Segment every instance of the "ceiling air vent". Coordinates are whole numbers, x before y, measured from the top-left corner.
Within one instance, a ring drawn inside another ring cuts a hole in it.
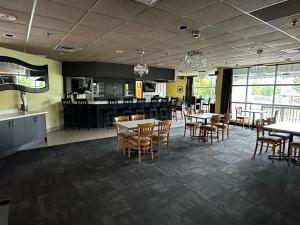
[[[54,47],[54,50],[58,51],[69,52],[74,53],[81,50],[81,48],[79,48],[69,47],[65,46],[58,45]]]
[[[160,0],[134,0],[134,1],[150,6],[152,6],[158,2]]]
[[[286,53],[291,54],[299,53],[300,52],[300,48],[295,48],[297,49],[289,49],[281,50]]]

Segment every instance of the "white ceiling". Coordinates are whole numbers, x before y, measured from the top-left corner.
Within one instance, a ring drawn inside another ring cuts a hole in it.
[[[182,75],[187,74],[188,70],[183,63],[184,56],[188,50],[201,49],[207,57],[207,70],[225,66],[248,65],[257,63],[258,59],[256,52],[258,48],[263,48],[262,62],[266,63],[283,61],[288,58],[292,60],[300,60],[300,54],[287,54],[281,50],[300,48],[300,6],[298,14],[271,21],[263,21],[251,15],[253,11],[267,7],[283,1],[284,0],[160,0],[153,8],[131,0],[38,0],[34,16],[26,52],[43,55],[63,61],[100,61],[117,63],[136,64],[139,60],[136,49],[141,48],[145,49],[144,62],[150,65],[176,69],[177,74]],[[0,0],[0,12],[16,16],[17,20],[13,22],[0,21],[0,46],[23,51],[26,44],[26,40],[33,0]],[[58,44],[83,49],[75,53],[61,53],[52,49]],[[199,30],[201,34],[200,39],[194,39],[189,31],[176,29],[181,25],[189,25],[190,31]],[[14,34],[16,38],[6,38],[1,34]],[[295,19],[299,21],[294,27],[291,22]],[[123,54],[117,54],[115,50],[122,50]]]

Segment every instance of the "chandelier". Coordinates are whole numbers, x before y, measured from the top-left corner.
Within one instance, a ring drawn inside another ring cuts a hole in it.
[[[267,66],[263,64],[261,64],[260,59],[261,55],[263,52],[263,50],[262,49],[258,49],[257,52],[259,58],[258,60],[258,64],[254,65],[253,66],[250,71],[253,74],[260,75],[265,74],[269,71],[267,71]]]
[[[186,65],[194,70],[198,70],[201,67],[205,67],[206,63],[206,59],[203,53],[204,52],[202,52],[198,50],[190,50],[186,55],[184,60]]]
[[[144,53],[144,50],[143,49],[139,49],[138,51],[138,55],[139,54],[141,58],[140,60],[140,64],[135,65],[134,68],[134,73],[139,75],[141,78],[144,74],[148,74],[149,72],[148,66],[147,65],[142,63],[142,57]]]

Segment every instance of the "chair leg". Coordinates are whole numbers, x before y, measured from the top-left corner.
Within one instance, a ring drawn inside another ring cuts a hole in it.
[[[264,142],[261,142],[260,151],[260,155],[262,153],[263,143]]]
[[[186,134],[186,127],[185,125],[184,132],[184,138]]]
[[[258,141],[256,141],[256,144],[254,153],[253,157],[255,157],[257,151],[258,145]]]
[[[141,160],[141,150],[139,145],[138,147],[138,160],[139,164]]]
[[[227,132],[227,139],[229,139],[229,125],[228,123]]]
[[[242,119],[242,127],[244,130],[244,119]]]
[[[272,163],[274,163],[275,155],[275,150],[276,152],[275,148],[275,144],[273,142],[272,149]]]
[[[211,143],[212,145],[213,141],[212,136],[212,131],[210,131]]]
[[[224,129],[222,129],[222,141],[224,141]]]
[[[267,153],[269,146],[269,142],[266,147],[265,153],[266,151]]]
[[[128,158],[130,158],[131,148],[130,144],[128,143],[127,147],[128,151]]]
[[[219,143],[219,129],[217,129],[217,139]]]

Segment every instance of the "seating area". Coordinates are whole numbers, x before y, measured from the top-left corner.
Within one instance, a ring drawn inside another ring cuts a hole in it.
[[[245,225],[300,225],[300,190],[300,0],[37,0],[1,0],[0,5],[0,203],[0,225]]]

